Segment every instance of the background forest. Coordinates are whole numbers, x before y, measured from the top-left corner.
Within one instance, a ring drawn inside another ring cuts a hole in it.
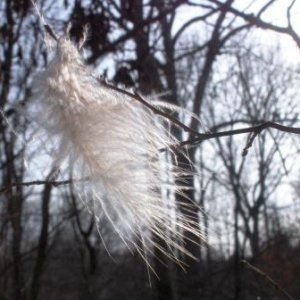
[[[227,132],[203,141],[199,139],[188,151],[198,173],[194,178],[187,180],[186,185],[193,188],[188,195],[198,204],[193,207],[198,216],[197,222],[207,237],[207,243],[194,244],[186,240],[184,247],[197,258],[198,262],[185,257],[180,258],[190,266],[185,271],[158,252],[149,260],[159,279],[152,272],[148,273],[146,264],[137,253],[130,253],[105,222],[100,224],[103,241],[99,236],[95,222],[68,184],[46,182],[52,145],[36,144],[35,126],[25,112],[32,93],[32,81],[35,74],[46,66],[49,60],[43,40],[43,29],[31,2],[27,0],[0,0],[0,136],[0,299],[29,300],[72,299],[236,299],[300,299],[300,228],[299,134],[299,123],[300,15],[299,1],[285,0],[164,0],[43,0],[38,3],[47,22],[62,36],[68,23],[72,23],[71,36],[74,41],[80,40],[84,24],[89,26],[89,32],[84,54],[86,63],[100,75],[122,88],[134,88],[150,99],[156,95],[165,101],[188,109],[198,116],[204,125],[200,129],[197,122],[181,116],[176,116],[194,130],[208,133]],[[278,283],[288,295],[277,289],[265,278],[242,263],[243,259],[265,272]],[[254,126],[272,122],[283,125],[286,132],[272,128],[256,130]],[[176,132],[180,140],[194,139],[194,134]],[[253,127],[248,133],[236,135],[234,129]],[[184,164],[185,157],[181,157],[178,162]]]

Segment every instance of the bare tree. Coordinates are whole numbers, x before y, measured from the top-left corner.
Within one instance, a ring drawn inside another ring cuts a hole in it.
[[[74,41],[80,41],[83,25],[90,25],[90,35],[86,43],[86,60],[89,65],[102,67],[103,75],[114,80],[116,84],[136,88],[150,99],[156,94],[169,103],[184,106],[203,119],[208,130],[204,132],[195,119],[184,118],[180,115],[169,116],[170,123],[176,118],[186,126],[172,129],[184,146],[193,146],[187,150],[196,170],[204,175],[186,178],[184,183],[189,190],[186,196],[193,201],[191,219],[197,217],[194,225],[204,223],[204,230],[208,235],[213,223],[220,224],[218,220],[206,216],[206,210],[219,210],[223,226],[234,234],[228,245],[221,239],[220,253],[228,252],[222,263],[217,260],[212,249],[204,250],[190,240],[190,235],[186,231],[183,247],[196,258],[201,259],[199,264],[187,256],[180,258],[190,266],[185,275],[156,248],[154,264],[159,277],[155,282],[156,292],[150,292],[139,259],[129,257],[124,249],[118,253],[116,267],[106,259],[104,244],[93,243],[97,232],[93,217],[81,212],[80,203],[67,187],[73,182],[67,178],[36,178],[37,168],[26,169],[23,162],[28,137],[32,135],[32,125],[20,112],[30,97],[32,76],[47,60],[40,31],[40,25],[29,1],[6,1],[0,3],[0,37],[1,41],[0,106],[1,115],[0,170],[1,177],[0,234],[1,239],[0,282],[3,297],[18,299],[34,299],[45,298],[57,266],[56,255],[60,257],[59,264],[67,269],[59,271],[60,278],[73,278],[80,286],[81,292],[89,290],[91,298],[97,298],[97,279],[101,278],[102,297],[124,297],[131,279],[138,285],[143,285],[142,298],[175,299],[205,297],[208,284],[210,290],[207,299],[220,295],[237,299],[243,296],[242,271],[239,264],[241,259],[250,254],[254,262],[259,258],[264,247],[272,238],[276,226],[280,227],[281,216],[275,217],[273,208],[277,206],[271,200],[283,178],[290,169],[290,159],[285,147],[292,148],[285,137],[287,133],[299,134],[298,119],[294,102],[296,91],[291,88],[295,79],[295,71],[277,63],[278,58],[247,50],[248,32],[260,28],[290,36],[299,47],[299,38],[291,22],[295,1],[286,4],[286,27],[264,21],[264,15],[276,5],[276,1],[262,1],[254,14],[249,6],[242,11],[235,0],[177,1],[128,1],[63,1],[67,12],[61,13],[52,1],[43,1],[41,5],[46,19],[58,32],[62,32],[68,22],[72,23],[71,36]],[[229,274],[233,275],[232,293],[226,293],[217,288]],[[219,195],[226,192],[231,211],[225,216]],[[180,15],[186,8],[194,14],[178,26]],[[190,161],[182,154],[178,164],[184,169],[190,167]],[[35,149],[29,159],[43,163],[39,149]],[[70,253],[76,264],[64,264],[65,253]],[[127,275],[135,272],[141,276],[135,281]],[[163,249],[167,249],[164,240],[157,240]],[[187,200],[183,195],[178,195],[178,203]],[[109,60],[106,72],[101,64]],[[208,273],[204,272],[200,264],[207,266]],[[224,67],[228,73],[222,79]],[[69,204],[61,207],[61,200]],[[211,276],[211,269],[219,274]],[[140,102],[139,96],[130,94]],[[236,137],[237,133],[249,136]],[[214,268],[225,269],[223,273]],[[80,252],[70,251],[75,247]],[[61,238],[64,234],[72,238]],[[199,211],[199,203],[204,211]],[[72,296],[75,291],[68,290]]]

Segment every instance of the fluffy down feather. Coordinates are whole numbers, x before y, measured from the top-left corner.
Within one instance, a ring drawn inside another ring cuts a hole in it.
[[[75,178],[87,178],[86,181],[76,184],[76,189],[90,211],[94,214],[97,222],[100,215],[105,215],[126,245],[135,247],[140,254],[156,247],[155,236],[162,238],[166,241],[170,251],[168,255],[173,256],[184,249],[182,245],[182,231],[188,231],[199,238],[200,234],[192,225],[191,221],[181,210],[179,211],[173,197],[166,199],[167,194],[183,193],[183,188],[178,185],[181,177],[187,175],[171,163],[166,152],[161,152],[162,147],[168,149],[177,142],[159,117],[135,99],[113,90],[98,81],[92,74],[91,70],[85,65],[77,48],[68,38],[60,38],[52,61],[46,69],[36,77],[34,87],[33,105],[37,120],[56,143],[55,164],[59,166],[65,161]],[[138,246],[137,239],[142,241],[144,249]],[[155,102],[156,107],[160,106],[159,102]]]

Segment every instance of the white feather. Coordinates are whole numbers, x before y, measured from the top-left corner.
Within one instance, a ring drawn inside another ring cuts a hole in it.
[[[202,234],[195,230],[196,226],[191,226],[191,221],[183,212],[178,210],[176,203],[162,195],[178,193],[183,193],[183,189],[176,184],[184,174],[180,169],[167,161],[166,154],[161,152],[162,148],[169,148],[177,142],[158,116],[135,99],[113,90],[102,84],[93,76],[91,71],[83,62],[80,54],[77,49],[68,38],[59,38],[54,58],[45,71],[37,76],[34,85],[33,107],[38,121],[57,144],[57,150],[55,154],[55,164],[59,165],[67,161],[70,169],[76,178],[89,178],[77,186],[78,191],[84,186],[91,200],[81,191],[81,196],[90,211],[95,215],[96,219],[104,213],[124,242],[130,247],[134,245],[141,254],[142,252],[135,240],[141,238],[146,249],[151,249],[157,245],[153,236],[157,235],[164,239],[170,248],[169,256],[173,256],[171,248],[176,252],[184,250],[181,244],[182,233],[185,229],[198,237]],[[155,102],[156,106],[160,106],[159,102]],[[166,104],[161,104],[162,109]],[[151,231],[151,236],[147,231]]]

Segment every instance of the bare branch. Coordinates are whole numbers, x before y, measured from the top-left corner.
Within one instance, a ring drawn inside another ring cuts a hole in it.
[[[288,27],[293,31],[294,31],[293,28],[291,21],[291,11],[296,1],[294,0],[293,0],[289,6],[287,10],[287,15]]]
[[[267,2],[260,10],[261,11],[259,11],[257,16],[260,17],[263,13],[264,12],[265,12],[268,7],[273,4],[276,0],[271,0]]]
[[[255,273],[265,278],[274,288],[282,293],[286,298],[286,299],[293,300],[295,299],[286,291],[274,280],[266,273],[261,270],[258,268],[252,265],[247,261],[246,260],[242,260],[241,263],[247,267],[249,269]]]
[[[246,156],[248,154],[248,150],[251,148],[256,137],[257,137],[260,132],[253,132],[249,135],[247,143],[244,149],[243,148],[242,156]]]
[[[212,133],[198,133],[199,136],[197,137],[180,143],[179,146],[194,145],[201,143],[203,141],[210,139],[228,136],[230,136],[248,133],[259,133],[263,130],[264,130],[268,128],[272,128],[285,132],[300,135],[300,128],[298,128],[287,126],[282,125],[274,122],[269,121],[262,124],[256,126],[245,128],[238,129]]]
[[[176,44],[177,41],[181,35],[188,27],[197,22],[202,21],[216,13],[218,10],[219,9],[214,9],[209,12],[203,15],[199,16],[196,17],[191,19],[187,22],[181,26],[181,27],[175,34],[173,38],[173,44]]]
[[[296,43],[299,48],[300,48],[300,38],[296,32],[289,26],[284,27],[275,25],[274,24],[263,21],[259,16],[259,15],[255,16],[254,14],[248,14],[241,11],[231,6],[226,8],[229,11],[237,16],[241,17],[243,19],[248,22],[252,25],[259,27],[263,29],[267,29],[271,30],[291,36]],[[223,9],[224,3],[218,0],[211,0],[209,1],[217,5],[221,9]]]
[[[46,24],[44,26],[45,31],[56,41],[60,40],[59,39],[59,38],[54,31],[50,25]]]
[[[58,187],[58,186],[70,184],[74,182],[74,180],[70,179],[61,181],[53,180],[55,181],[42,180],[38,180],[26,182],[20,182],[12,183],[10,186],[1,188],[0,190],[0,194],[3,193],[7,192],[9,190],[14,187],[23,186],[27,186],[25,187],[40,185],[50,184],[54,186],[54,187]]]

